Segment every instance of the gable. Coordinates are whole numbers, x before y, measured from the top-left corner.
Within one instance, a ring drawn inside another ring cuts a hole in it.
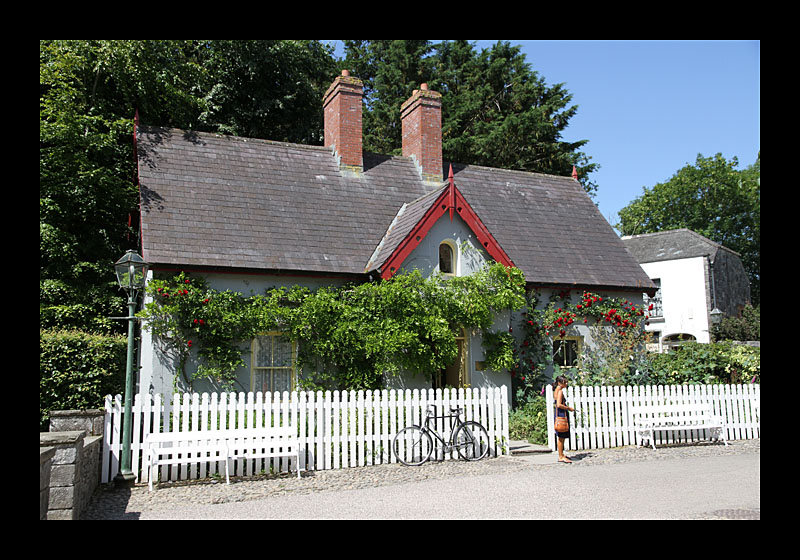
[[[474,235],[479,246],[496,261],[510,267],[515,265],[480,219],[463,195],[456,186],[451,165],[447,184],[433,192],[403,206],[395,217],[387,232],[366,267],[366,272],[377,271],[383,279],[389,278],[399,271],[402,264],[423,241],[436,223],[448,213],[451,223],[455,214],[464,222]]]

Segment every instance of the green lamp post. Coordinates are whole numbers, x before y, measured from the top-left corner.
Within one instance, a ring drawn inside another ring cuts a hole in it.
[[[145,284],[148,266],[141,256],[133,250],[129,250],[114,265],[118,283],[128,294],[128,325],[128,345],[123,423],[123,445],[120,471],[115,478],[115,482],[124,485],[132,485],[136,477],[131,469],[132,396],[133,392],[133,363],[135,328],[135,315],[138,293],[143,290]]]

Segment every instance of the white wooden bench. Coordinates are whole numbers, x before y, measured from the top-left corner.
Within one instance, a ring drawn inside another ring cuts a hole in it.
[[[157,477],[157,468],[162,465],[183,464],[225,461],[226,483],[230,484],[230,462],[235,459],[242,458],[250,459],[280,457],[294,457],[298,478],[300,478],[300,446],[293,427],[283,428],[257,428],[179,432],[152,433],[147,435],[145,442],[146,453],[145,458],[148,469],[149,490],[153,490],[154,473]]]
[[[632,421],[636,432],[642,441],[648,441],[655,450],[654,433],[658,431],[693,431],[708,430],[712,439],[722,439],[725,445],[728,445],[725,434],[726,430],[723,420],[718,416],[714,415],[710,404],[672,404],[668,405],[640,405],[631,407]]]

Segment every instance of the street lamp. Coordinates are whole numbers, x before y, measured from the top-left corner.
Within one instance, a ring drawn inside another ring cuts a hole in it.
[[[128,347],[126,371],[126,379],[123,424],[123,443],[121,467],[120,471],[115,478],[115,482],[130,486],[136,478],[131,469],[131,441],[132,421],[133,367],[135,311],[138,293],[144,288],[148,265],[134,250],[128,250],[125,255],[116,262],[114,266],[119,285],[128,295],[128,317],[123,318],[128,320]]]
[[[719,308],[715,307],[710,313],[712,325],[718,325],[721,323],[724,313]]]

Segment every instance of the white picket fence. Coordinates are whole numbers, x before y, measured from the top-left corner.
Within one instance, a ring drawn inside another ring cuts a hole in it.
[[[570,428],[570,437],[565,440],[565,449],[576,450],[606,448],[640,444],[632,426],[630,411],[631,405],[657,404],[710,403],[715,414],[721,416],[726,424],[726,440],[752,439],[760,437],[760,384],[726,385],[708,385],[630,386],[568,386],[565,395],[568,405],[575,408],[577,412],[569,412]],[[707,436],[704,431],[688,430],[683,432],[661,432],[656,435],[656,445],[706,440]],[[553,401],[553,388],[547,385],[546,402],[550,404],[548,419],[548,442],[551,449],[556,450],[556,438],[554,434]]]
[[[132,406],[132,469],[138,482],[147,482],[147,469],[143,467],[143,442],[146,434],[157,432],[196,431],[264,426],[296,426],[301,448],[301,468],[311,470],[334,469],[397,462],[391,450],[391,443],[396,433],[405,426],[422,422],[429,404],[436,406],[438,415],[449,414],[450,407],[463,408],[462,420],[477,420],[485,426],[494,445],[490,452],[493,456],[509,453],[508,438],[509,407],[507,390],[505,386],[497,388],[310,392],[256,393],[177,393],[164,401],[161,395],[136,394]],[[106,484],[118,474],[120,464],[123,403],[120,394],[113,398],[109,395],[105,400],[105,427],[101,481]],[[224,462],[199,462],[194,464],[162,466],[161,481],[208,477],[224,474]],[[233,461],[231,475],[246,476],[289,470],[289,458],[240,459]],[[450,420],[438,419],[436,428],[447,439],[450,432]]]

